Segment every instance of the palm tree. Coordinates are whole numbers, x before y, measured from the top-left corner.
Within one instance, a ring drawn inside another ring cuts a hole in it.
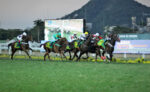
[[[37,40],[38,42],[42,39],[44,38],[44,21],[43,21],[40,19],[36,20],[34,22],[34,29],[37,30],[37,35],[38,39]]]

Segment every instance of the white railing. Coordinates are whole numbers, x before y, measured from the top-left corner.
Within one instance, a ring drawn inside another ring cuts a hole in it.
[[[2,52],[2,50],[8,50],[8,46],[7,45],[9,44],[5,43],[0,43],[0,55]]]
[[[10,46],[8,50],[8,44],[10,43],[0,43],[0,54],[4,53],[2,52],[4,51],[8,53],[6,54],[10,54],[11,52],[11,48]],[[30,48],[34,50],[35,51],[40,51],[41,50],[40,45],[40,43],[32,42],[34,43],[29,43]],[[19,51],[19,54],[21,54],[21,51]],[[31,54],[32,54],[31,50],[30,53]]]

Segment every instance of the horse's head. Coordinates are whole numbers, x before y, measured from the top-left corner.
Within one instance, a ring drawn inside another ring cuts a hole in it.
[[[24,36],[24,34],[22,38],[23,42],[27,42],[32,41],[33,42],[32,36],[30,35]]]
[[[109,35],[112,40],[120,42],[120,39],[118,35],[116,34],[111,34]]]
[[[61,44],[66,44],[67,46],[68,42],[67,39],[64,37],[60,39],[59,42]]]
[[[89,34],[86,39],[84,43],[85,44],[87,45],[90,44],[93,36],[90,34]]]
[[[91,41],[93,37],[92,33],[91,35],[90,33],[87,38],[87,40]]]

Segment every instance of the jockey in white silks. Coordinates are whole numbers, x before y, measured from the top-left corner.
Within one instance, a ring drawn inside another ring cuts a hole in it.
[[[82,40],[86,40],[87,36],[88,36],[88,32],[86,32],[80,36],[81,41]]]
[[[17,36],[17,41],[18,39],[19,43],[22,41],[22,37],[25,36],[27,36],[27,34],[28,33],[24,32],[22,34]]]

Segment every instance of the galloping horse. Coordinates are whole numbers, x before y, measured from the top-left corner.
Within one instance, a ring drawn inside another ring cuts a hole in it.
[[[66,38],[62,38],[58,40],[59,41],[54,42],[51,48],[50,45],[53,43],[51,42],[49,41],[43,44],[41,44],[40,47],[43,45],[44,48],[46,52],[44,55],[44,62],[46,59],[47,54],[50,61],[50,57],[49,54],[50,52],[59,53],[61,57],[62,60],[62,54],[66,59],[66,55],[65,57],[64,52],[68,43],[67,39]],[[49,45],[48,46],[48,44],[49,44]]]
[[[99,50],[104,48],[102,46],[98,46],[97,44],[99,40],[95,40],[97,39],[91,41],[94,41],[94,42],[89,41],[91,42],[88,43],[88,47],[85,49],[84,47],[84,50],[86,54],[87,57],[86,58],[87,60],[89,56],[88,53],[92,53],[96,54],[95,59],[96,62],[97,60],[97,56],[100,56],[102,59],[101,55],[102,57],[102,54],[100,54],[101,50]],[[91,40],[91,36],[90,39]],[[82,49],[81,48],[81,50],[82,50]]]
[[[116,41],[119,42],[120,42],[120,39],[118,35],[116,34],[111,34],[108,36],[112,39],[110,40],[108,40],[106,45],[105,43],[105,49],[103,53],[103,56],[106,52],[106,56],[108,60],[112,61],[113,54],[114,48]]]
[[[79,51],[79,46],[82,42],[78,39],[79,40],[75,40],[71,42],[68,42],[67,48],[68,47],[67,49],[66,47],[65,53],[68,52],[69,52],[69,56],[70,56],[69,60],[73,60],[75,57],[76,56],[78,58],[77,52]],[[71,52],[75,53],[74,54],[73,59],[71,56]]]
[[[22,37],[23,41],[20,43],[16,42],[18,41],[8,44],[8,50],[11,45],[11,53],[12,51],[11,56],[12,61],[13,59],[13,57],[16,51],[19,50],[23,51],[27,54],[29,58],[31,58],[27,50],[32,50],[33,51],[29,46],[28,42],[31,41],[32,41],[32,36],[30,35],[26,35],[28,36],[24,36]]]
[[[75,56],[78,58],[77,52],[78,53],[80,51],[82,53],[80,57],[85,53],[86,53],[87,58],[83,58],[86,59],[90,56],[88,56],[88,52],[92,53],[96,53],[96,57],[95,57],[97,61],[97,55],[101,56],[100,55],[100,52],[99,47],[94,45],[94,44],[91,43],[92,35],[89,35],[86,41],[84,41],[74,40],[74,41],[69,43],[69,47],[71,47],[65,51],[68,52],[69,52],[70,58],[68,59],[72,60],[76,57]],[[74,55],[72,59],[71,58],[71,52],[74,52]],[[74,44],[78,44],[78,48],[76,45]],[[77,59],[78,60],[81,58]]]
[[[80,45],[79,50],[80,50],[80,54],[78,58],[77,57],[77,61],[81,59],[80,58],[85,52],[87,54],[89,50],[90,42],[91,44],[92,35],[89,35],[86,41],[84,41],[84,43]]]

